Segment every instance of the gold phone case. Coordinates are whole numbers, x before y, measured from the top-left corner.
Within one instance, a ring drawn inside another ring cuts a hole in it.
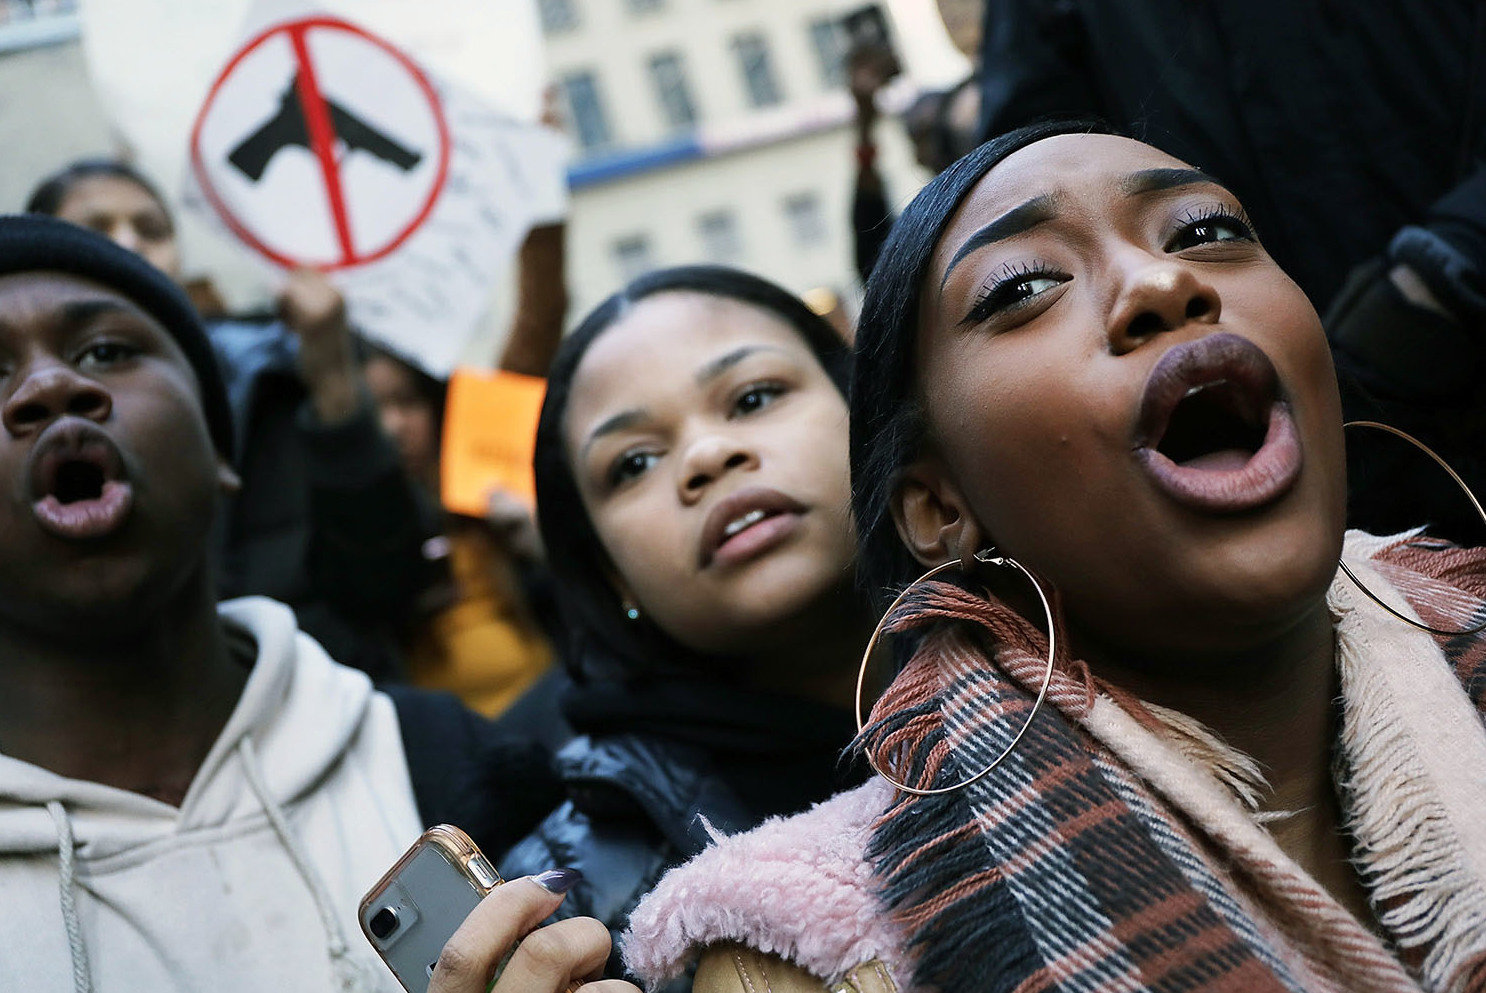
[[[439,825],[427,830],[369,891],[360,903],[357,916],[365,936],[409,993],[426,993],[431,971],[444,944],[483,897],[502,882],[496,870],[471,839],[458,827]]]

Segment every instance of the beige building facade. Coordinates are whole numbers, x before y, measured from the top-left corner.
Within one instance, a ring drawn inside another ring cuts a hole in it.
[[[840,0],[540,0],[551,68],[578,151],[572,173],[571,274],[575,311],[585,311],[635,274],[659,266],[698,262],[728,263],[759,273],[799,293],[824,286],[851,302],[858,292],[849,214],[856,164],[853,106],[845,87],[843,14],[862,5]],[[878,125],[879,161],[894,200],[904,203],[924,181],[900,128],[889,118]],[[912,59],[907,76],[885,100],[900,106],[914,91]],[[933,5],[896,5],[937,21]]]

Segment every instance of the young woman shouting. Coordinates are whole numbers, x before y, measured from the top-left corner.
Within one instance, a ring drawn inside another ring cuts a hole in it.
[[[658,980],[700,954],[697,990],[744,989],[762,976],[777,990],[1479,990],[1486,981],[1486,652],[1475,630],[1486,617],[1482,556],[1418,537],[1347,534],[1341,410],[1326,341],[1312,305],[1265,251],[1236,197],[1214,179],[1138,141],[1060,123],[1021,130],[980,147],[929,185],[900,219],[868,287],[852,402],[853,501],[869,588],[909,588],[882,625],[907,658],[859,740],[880,775],[804,815],[725,840],[667,878],[634,915],[626,956],[636,974]]]

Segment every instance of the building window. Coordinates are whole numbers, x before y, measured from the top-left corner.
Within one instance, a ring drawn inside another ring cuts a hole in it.
[[[539,0],[538,7],[543,30],[550,35],[574,29],[578,24],[578,16],[575,4],[577,0]]]
[[[78,6],[77,0],[0,0],[0,25],[46,18],[76,14]]]
[[[720,209],[701,215],[698,219],[697,225],[704,256],[708,261],[718,264],[727,264],[735,262],[741,257],[742,247],[737,218],[732,210]]]
[[[736,36],[733,40],[733,47],[738,59],[750,105],[756,107],[766,107],[781,103],[782,95],[764,37],[757,32]]]
[[[612,257],[621,282],[626,283],[654,269],[655,265],[650,239],[644,233],[638,233],[615,240],[612,247]]]
[[[810,22],[809,29],[812,45],[823,84],[829,89],[845,85],[846,81],[845,61],[847,52],[848,38],[840,21],[835,18],[822,18]]]
[[[592,72],[585,71],[568,74],[562,78],[561,85],[566,98],[570,122],[583,149],[594,149],[601,148],[611,143],[612,137],[606,113],[599,95],[596,79]]]
[[[814,192],[803,192],[786,197],[783,203],[784,214],[792,238],[796,245],[803,248],[810,248],[820,246],[826,242],[828,234],[820,199]]]
[[[646,13],[660,9],[664,6],[665,0],[627,0],[627,5],[631,13],[640,14]]]
[[[684,71],[681,56],[676,52],[654,55],[649,61],[649,70],[667,125],[674,129],[689,127],[696,122],[696,111]]]
[[[0,0],[0,53],[55,44],[76,39],[80,34],[77,0]]]

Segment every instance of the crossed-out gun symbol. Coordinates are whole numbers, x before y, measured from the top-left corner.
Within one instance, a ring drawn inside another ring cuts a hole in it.
[[[254,183],[260,181],[273,157],[286,147],[297,146],[312,150],[309,133],[298,91],[299,77],[297,73],[282,96],[277,113],[235,147],[228,155],[228,161]],[[333,101],[324,100],[335,136],[351,151],[365,151],[406,172],[411,171],[422,159],[422,154],[395,141]]]

